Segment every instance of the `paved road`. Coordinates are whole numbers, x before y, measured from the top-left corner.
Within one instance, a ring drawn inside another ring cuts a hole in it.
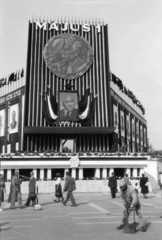
[[[71,202],[68,202],[67,206],[63,206],[62,203],[53,203],[54,196],[50,194],[39,194],[39,203],[43,206],[43,211],[34,211],[32,207],[21,209],[17,208],[14,210],[9,209],[9,204],[4,204],[4,211],[0,213],[0,221],[1,225],[0,240],[54,240],[52,239],[60,240],[108,240],[121,239],[160,240],[162,239],[162,218],[159,217],[162,215],[162,200],[161,193],[155,194],[150,194],[148,199],[143,199],[140,194],[140,198],[142,205],[142,210],[145,221],[148,227],[147,232],[143,232],[139,231],[135,234],[124,234],[122,230],[116,230],[116,228],[121,222],[123,206],[122,205],[118,194],[117,199],[111,199],[110,194],[98,193],[74,193],[77,204],[78,204],[76,208],[71,208]],[[28,195],[23,195],[23,204],[27,196]],[[133,219],[131,215],[130,219],[130,223]]]

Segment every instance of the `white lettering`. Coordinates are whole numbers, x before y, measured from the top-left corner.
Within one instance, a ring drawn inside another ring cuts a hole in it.
[[[96,27],[99,33],[100,31],[101,33],[101,25],[97,25]]]
[[[39,26],[40,30],[42,27],[45,31],[47,27],[47,23],[45,22],[41,23],[38,21],[34,22],[36,23],[36,29],[37,31]],[[80,27],[80,26],[77,22],[77,24],[70,23],[70,29],[75,32],[79,31]],[[87,23],[82,25],[82,30],[85,32],[89,32],[90,30],[90,24]],[[57,32],[59,29],[57,24],[54,20],[54,22],[52,22],[50,26],[49,31],[53,29],[55,29]],[[66,22],[61,28],[62,31],[67,31],[68,29],[68,22]],[[101,32],[101,25],[97,25],[96,28],[98,32]]]
[[[68,23],[65,23],[64,26],[65,27],[60,29],[63,31],[67,31],[67,29]]]
[[[90,31],[90,25],[89,24],[85,24],[82,26],[83,30],[83,31],[88,32]]]
[[[79,31],[79,23],[78,25],[77,23],[78,27],[77,29],[73,28],[73,24],[71,22],[70,26],[71,30],[77,32],[75,31]]]
[[[57,22],[53,22],[51,25],[49,30],[54,29],[57,31],[58,31],[58,27],[56,23]]]
[[[46,22],[45,22],[41,25],[39,21],[37,21],[36,24],[36,30],[38,30],[38,25],[40,29],[41,28],[43,27],[45,31],[46,29]]]

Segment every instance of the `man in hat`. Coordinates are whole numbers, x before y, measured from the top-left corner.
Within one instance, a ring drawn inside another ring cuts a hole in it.
[[[32,172],[34,171],[30,172],[30,178],[23,176],[21,177],[28,179],[29,179],[29,193],[25,206],[29,206],[30,205],[30,201],[32,201],[32,205],[34,208],[36,197],[36,192],[35,194],[36,190],[36,180],[34,176],[34,172]]]
[[[123,212],[123,223],[116,229],[121,229],[128,225],[128,220],[130,212],[135,209],[135,210],[140,222],[141,231],[146,231],[145,224],[142,216],[141,209],[141,205],[139,201],[139,199],[134,188],[130,185],[127,185],[123,178],[120,182],[119,187],[120,185],[120,193],[123,204],[125,208]]]
[[[17,200],[18,204],[21,209],[22,207],[22,203],[21,188],[21,182],[19,178],[19,174],[18,170],[15,170],[14,175],[11,180],[11,207],[9,208],[14,209],[15,203],[17,198]]]

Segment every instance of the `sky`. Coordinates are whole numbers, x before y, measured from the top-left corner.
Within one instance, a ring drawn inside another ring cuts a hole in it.
[[[7,76],[11,73],[26,67],[27,49],[28,21],[34,16],[45,18],[52,16],[59,17],[72,17],[87,19],[98,18],[103,19],[105,24],[108,24],[109,32],[109,47],[110,69],[115,75],[121,79],[126,87],[131,90],[144,107],[146,112],[145,117],[147,121],[148,133],[149,142],[152,144],[155,150],[162,150],[162,13],[161,15],[162,4],[162,0],[58,0],[0,0],[0,79]]]

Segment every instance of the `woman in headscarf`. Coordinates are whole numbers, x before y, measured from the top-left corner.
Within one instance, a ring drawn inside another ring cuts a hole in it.
[[[56,177],[55,190],[55,194],[56,200],[53,201],[57,202],[61,201],[60,200],[61,197],[62,201],[64,200],[63,197],[62,193],[61,178],[60,173],[56,173]]]

